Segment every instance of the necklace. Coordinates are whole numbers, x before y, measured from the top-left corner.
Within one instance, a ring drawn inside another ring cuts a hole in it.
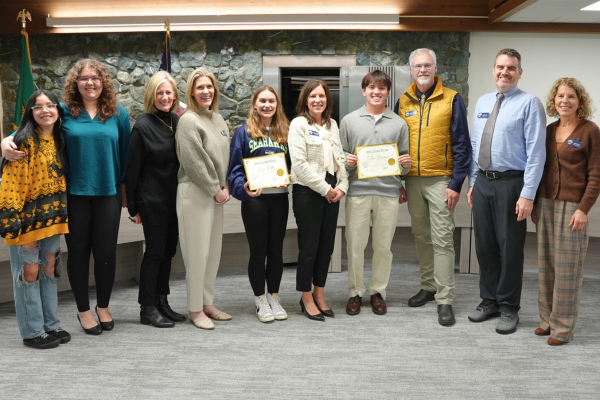
[[[153,114],[158,120],[170,129],[170,131],[173,131],[172,122],[172,116],[173,115],[169,114],[171,119],[170,125],[167,124],[160,118],[155,114]]]

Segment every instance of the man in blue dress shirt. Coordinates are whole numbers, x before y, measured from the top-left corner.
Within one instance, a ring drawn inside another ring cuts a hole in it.
[[[513,49],[503,49],[497,55],[493,68],[493,76],[497,91],[484,95],[478,100],[474,114],[471,132],[473,155],[469,176],[468,202],[473,210],[476,252],[480,267],[480,295],[483,301],[468,317],[473,322],[481,322],[495,316],[501,316],[495,330],[502,335],[515,332],[518,325],[523,272],[524,246],[527,225],[526,220],[531,213],[535,196],[543,171],[545,156],[546,120],[543,105],[537,97],[522,91],[516,86],[522,74],[520,53]]]

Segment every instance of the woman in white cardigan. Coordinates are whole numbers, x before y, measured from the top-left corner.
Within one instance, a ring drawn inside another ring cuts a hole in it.
[[[339,208],[339,201],[348,191],[348,182],[343,153],[337,124],[331,117],[333,106],[332,96],[326,82],[316,79],[310,79],[304,86],[300,94],[297,106],[298,117],[291,122],[288,140],[292,163],[293,209],[298,229],[298,239],[299,251],[296,289],[302,292],[301,308],[311,320],[324,321],[324,316],[333,317],[334,313],[327,304],[323,296],[331,255],[333,251]]]

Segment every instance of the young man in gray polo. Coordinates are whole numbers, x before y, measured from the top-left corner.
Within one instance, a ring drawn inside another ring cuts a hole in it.
[[[385,303],[386,289],[389,279],[392,259],[391,244],[395,232],[399,205],[407,200],[399,195],[402,185],[400,176],[391,176],[358,180],[356,147],[360,146],[391,143],[397,143],[400,155],[398,159],[403,176],[410,170],[411,160],[408,145],[408,127],[402,118],[386,108],[385,101],[389,97],[392,81],[386,73],[376,70],[366,75],[362,81],[363,95],[366,99],[366,105],[349,114],[341,121],[340,138],[346,157],[349,185],[346,201],[346,234],[348,258],[349,296],[346,312],[350,315],[359,314],[362,301],[362,297],[366,290],[363,280],[364,260],[364,251],[370,234],[370,223],[372,223],[372,245],[374,252],[372,262],[373,275],[369,287],[372,311],[376,314],[383,315],[388,310]]]

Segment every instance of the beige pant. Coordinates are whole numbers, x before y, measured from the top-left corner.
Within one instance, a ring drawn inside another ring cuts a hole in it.
[[[179,183],[177,190],[176,209],[178,218],[180,247],[186,271],[186,278],[188,301],[188,308],[190,312],[201,312],[204,305],[213,305],[215,280],[220,262],[223,230],[223,206],[216,204],[214,198],[209,196],[194,184],[189,182]]]
[[[454,271],[455,257],[453,233],[455,228],[454,211],[449,210],[445,201],[445,192],[451,178],[447,176],[417,177],[405,177],[406,185],[408,210],[411,216],[412,232],[414,236],[421,273],[421,289],[436,293],[435,297],[437,304],[452,304],[455,285],[455,276]]]
[[[368,241],[370,231],[369,227],[372,220],[372,244],[373,250],[372,269],[373,273],[369,288],[371,296],[379,292],[385,300],[386,294],[386,288],[389,281],[392,259],[391,244],[395,231],[399,206],[398,197],[370,196],[346,196],[346,232],[349,284],[349,298],[358,295],[362,297],[366,290],[363,282],[364,266],[364,251]]]

